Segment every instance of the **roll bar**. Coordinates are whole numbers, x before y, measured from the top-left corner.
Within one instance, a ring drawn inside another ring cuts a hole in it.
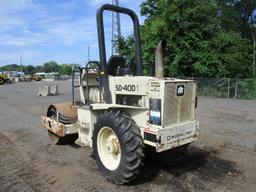
[[[98,9],[97,14],[97,19],[98,41],[99,45],[100,63],[100,68],[101,72],[100,79],[100,83],[102,88],[101,92],[103,95],[103,100],[107,103],[111,103],[111,98],[109,90],[108,78],[107,63],[106,54],[105,39],[104,28],[103,15],[104,11],[110,11],[125,14],[131,17],[133,24],[134,30],[135,46],[136,68],[136,75],[141,77],[142,73],[142,66],[141,51],[140,34],[139,25],[139,21],[137,16],[135,12],[129,9],[112,5],[108,4],[105,4]]]

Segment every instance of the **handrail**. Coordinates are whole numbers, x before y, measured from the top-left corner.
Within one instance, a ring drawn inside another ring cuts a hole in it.
[[[73,66],[72,69],[72,104],[74,107],[75,103],[74,95],[75,93],[74,92],[74,88],[82,86],[81,85],[81,68],[78,66]],[[79,85],[76,85],[75,87],[74,80],[75,76],[75,72],[79,72],[80,75],[79,76],[80,80],[79,78]]]

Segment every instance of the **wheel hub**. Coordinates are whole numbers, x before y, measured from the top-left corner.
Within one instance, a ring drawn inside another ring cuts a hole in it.
[[[107,148],[109,153],[112,154],[116,154],[116,155],[120,152],[120,148],[118,139],[116,138],[112,138],[112,140],[107,143]]]
[[[111,170],[114,170],[118,168],[121,158],[121,150],[119,141],[115,133],[111,128],[107,127],[103,127],[98,134],[97,141],[98,153],[102,162],[104,165],[106,167]]]

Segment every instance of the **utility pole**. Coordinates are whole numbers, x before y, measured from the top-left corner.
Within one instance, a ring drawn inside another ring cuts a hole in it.
[[[120,14],[115,12],[112,12],[112,55],[117,55],[119,54],[117,48],[116,44],[118,39],[121,37],[121,33],[120,20]],[[112,4],[116,6],[119,6],[119,0],[112,0]]]
[[[90,46],[88,46],[88,63],[90,60]]]
[[[20,56],[20,60],[21,68],[21,72],[23,72],[23,65],[22,60],[22,56]]]
[[[90,60],[90,46],[88,46],[87,49],[87,55],[85,56],[86,60],[85,62],[89,62]]]

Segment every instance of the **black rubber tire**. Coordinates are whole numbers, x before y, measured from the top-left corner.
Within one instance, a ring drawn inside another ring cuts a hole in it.
[[[120,185],[127,183],[135,179],[139,175],[141,171],[141,167],[143,166],[144,150],[144,146],[142,140],[139,127],[135,123],[133,119],[128,115],[119,111],[107,111],[100,115],[95,124],[93,134],[93,155],[100,171],[106,179],[115,184]],[[98,134],[102,127],[106,126],[111,128],[115,133],[119,141],[121,149],[121,159],[117,169],[111,170],[107,169],[103,164],[101,160],[98,152],[97,141]]]
[[[5,83],[5,79],[1,77],[0,78],[0,85],[6,84]]]

